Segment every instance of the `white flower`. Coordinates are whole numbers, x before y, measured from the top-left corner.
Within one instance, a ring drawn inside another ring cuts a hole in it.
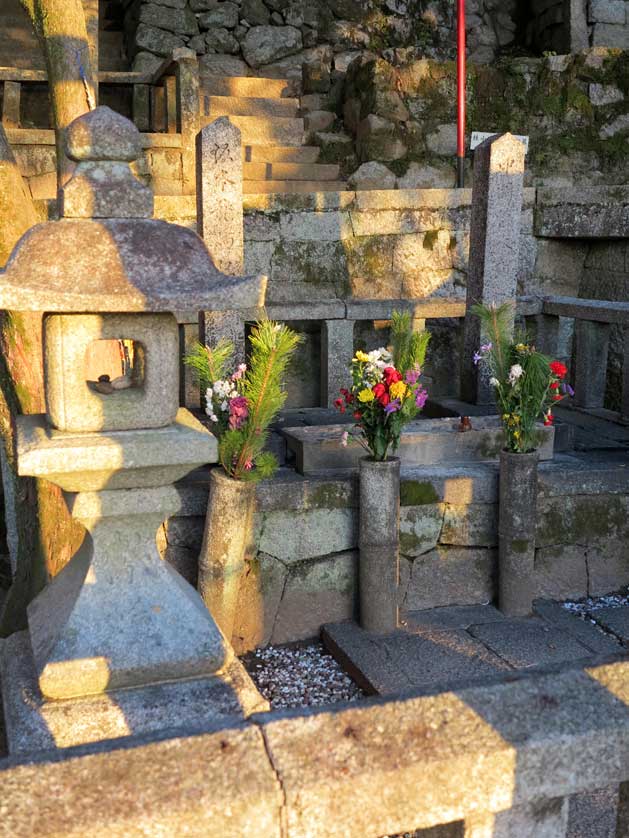
[[[343,447],[347,447],[348,443],[348,439],[349,435],[347,431],[344,431],[341,438],[341,446]]]
[[[520,364],[516,364],[511,367],[509,374],[509,381],[511,385],[515,384],[518,379],[523,375],[523,369]]]
[[[229,405],[227,401],[228,400],[225,400],[221,402],[220,407],[223,412],[225,412],[229,409]]]
[[[210,417],[210,420],[215,423],[218,422],[218,418],[216,414],[212,413]]]
[[[239,363],[238,370],[241,372],[245,372],[247,369],[247,365],[243,363],[241,363],[240,365]]]
[[[493,377],[491,377],[489,381],[490,385],[494,387],[498,387],[499,386],[499,382],[497,378]]]

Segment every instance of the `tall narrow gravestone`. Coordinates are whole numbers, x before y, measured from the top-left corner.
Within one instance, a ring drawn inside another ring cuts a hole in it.
[[[178,403],[178,327],[173,311],[260,305],[265,283],[264,277],[227,277],[217,270],[200,238],[183,227],[152,219],[153,194],[133,177],[129,164],[141,154],[140,135],[132,123],[107,108],[99,108],[73,122],[67,132],[67,155],[78,164],[71,179],[62,189],[62,220],[33,226],[18,242],[0,279],[0,308],[44,312],[45,415],[18,417],[17,465],[19,474],[40,477],[60,486],[72,515],[87,529],[81,550],[28,607],[29,635],[37,682],[48,719],[56,702],[116,690],[211,676],[230,667],[231,649],[195,590],[161,559],[156,548],[156,531],[163,521],[181,509],[181,496],[174,484],[194,468],[217,460],[217,440]],[[116,379],[90,377],[86,359],[92,347],[102,341],[123,342],[132,349],[125,374]]]
[[[221,117],[200,130],[196,140],[197,162],[197,228],[217,266],[223,273],[237,276],[243,273],[244,265],[243,190],[243,169],[241,131],[226,117]],[[213,347],[220,339],[229,339],[234,344],[237,360],[244,361],[245,351],[245,329],[243,320],[236,311],[204,312],[200,313],[199,332],[200,340]]]
[[[461,386],[463,400],[482,405],[492,404],[492,389],[487,381],[483,379],[473,361],[473,355],[483,341],[480,326],[480,321],[468,312],[475,303],[499,305],[516,299],[520,230],[525,154],[525,145],[510,134],[506,134],[487,139],[475,149],[470,238],[470,252],[467,288],[467,309],[464,328]]]

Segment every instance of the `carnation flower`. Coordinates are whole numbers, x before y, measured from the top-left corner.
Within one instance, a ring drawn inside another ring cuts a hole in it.
[[[554,375],[561,379],[565,377],[568,371],[566,366],[562,363],[558,361],[554,361],[549,364],[551,370]]]
[[[398,370],[393,367],[385,367],[383,371],[383,377],[387,385],[389,386],[394,383],[402,380],[402,377]]]
[[[230,412],[229,423],[230,429],[237,430],[243,426],[249,415],[248,409],[247,400],[244,396],[239,396],[230,400],[229,407]]]

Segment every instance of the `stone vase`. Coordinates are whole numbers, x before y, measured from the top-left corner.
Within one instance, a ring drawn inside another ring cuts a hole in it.
[[[359,574],[360,625],[365,630],[378,633],[387,633],[395,630],[398,625],[399,550],[399,510],[400,460],[395,457],[381,463],[369,457],[361,460],[360,465]]]
[[[502,450],[500,456],[499,491],[499,609],[508,616],[525,616],[531,614],[535,590],[534,567],[537,500],[538,452],[516,453]]]
[[[241,578],[245,567],[245,558],[253,546],[253,524],[255,504],[255,483],[247,481],[236,480],[226,475],[221,467],[210,471],[210,490],[203,543],[199,559],[198,589],[202,598],[227,640],[231,640],[236,613]]]

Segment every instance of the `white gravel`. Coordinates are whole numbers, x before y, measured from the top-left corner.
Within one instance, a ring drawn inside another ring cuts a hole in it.
[[[566,601],[561,604],[563,608],[577,615],[583,620],[601,628],[591,614],[603,608],[614,607],[625,607],[629,606],[629,587],[623,591],[599,597],[589,597],[584,599],[572,601]]]
[[[245,657],[243,661],[260,692],[270,703],[272,709],[308,707],[346,701],[357,701],[365,695],[318,642],[307,646],[293,647],[269,646]]]

